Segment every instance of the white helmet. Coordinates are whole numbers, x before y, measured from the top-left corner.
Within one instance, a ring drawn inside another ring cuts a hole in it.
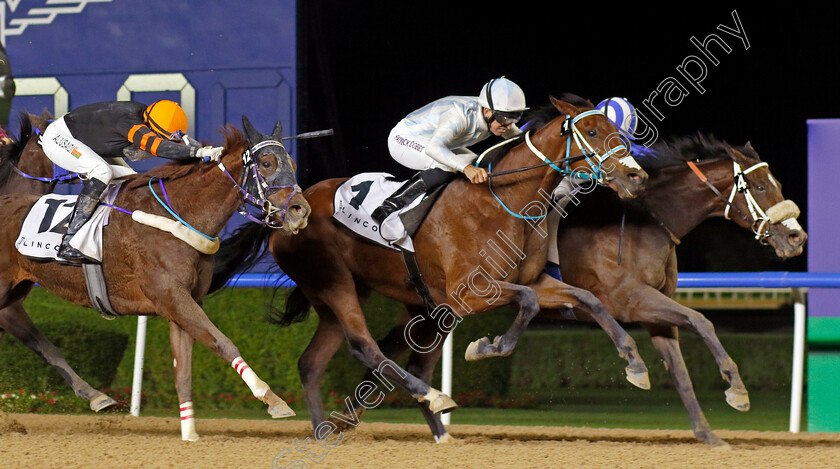
[[[521,116],[522,112],[529,109],[526,105],[525,96],[521,88],[513,82],[504,77],[491,80],[483,86],[478,97],[479,104],[484,107],[489,109],[496,115],[505,117],[509,119],[514,118],[516,122]]]

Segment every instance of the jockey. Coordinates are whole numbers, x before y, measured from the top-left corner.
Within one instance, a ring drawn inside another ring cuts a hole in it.
[[[607,118],[615,124],[618,129],[622,139],[631,151],[638,120],[634,106],[625,98],[619,97],[613,97],[604,100],[596,105],[596,109],[604,112]],[[561,214],[555,210],[549,210],[548,227],[550,235],[548,249],[548,260],[545,271],[554,278],[562,280],[559,268],[559,254],[557,250],[556,236]],[[579,181],[575,181],[573,177],[564,177],[551,195],[560,209],[564,209],[568,203],[580,189]]]
[[[524,94],[520,87],[505,77],[490,80],[483,86],[478,97],[450,96],[435,101],[409,114],[394,127],[389,135],[388,146],[392,158],[402,165],[419,171],[401,186],[372,213],[372,218],[379,224],[392,213],[404,207],[418,196],[455,178],[458,172],[463,172],[470,181],[475,184],[486,182],[488,177],[485,169],[471,165],[478,156],[466,148],[494,135],[509,138],[522,133],[516,124],[527,109]]]
[[[38,140],[47,157],[56,165],[82,176],[83,185],[58,252],[59,257],[68,263],[80,264],[86,256],[69,245],[69,241],[91,216],[103,192],[112,178],[135,173],[122,160],[123,156],[136,160],[154,156],[177,160],[196,158],[217,161],[221,158],[222,147],[201,147],[197,142],[186,135],[188,124],[186,113],[177,103],[162,99],[148,106],[142,103],[123,101],[93,103],[78,108],[50,123]],[[103,158],[116,159],[115,165],[108,164]]]

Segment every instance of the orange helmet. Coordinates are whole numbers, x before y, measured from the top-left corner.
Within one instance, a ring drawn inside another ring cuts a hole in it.
[[[181,135],[186,133],[188,128],[188,121],[185,111],[176,103],[169,100],[159,100],[148,106],[143,113],[144,122],[155,132],[161,136],[168,139],[175,135]]]

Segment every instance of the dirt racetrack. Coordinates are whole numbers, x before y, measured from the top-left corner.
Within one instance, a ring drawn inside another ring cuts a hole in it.
[[[300,441],[309,436],[311,427],[304,421],[198,420],[197,427],[202,438],[194,443],[181,442],[178,419],[105,415],[97,416],[74,416],[0,413],[0,468],[146,468],[169,467],[209,468],[396,468],[400,469],[501,467],[506,468],[667,468],[671,467],[758,468],[840,468],[840,434],[806,433],[795,435],[784,432],[717,431],[718,435],[731,444],[731,450],[713,450],[696,441],[688,430],[633,430],[557,427],[533,427],[452,425],[450,432],[459,439],[451,444],[435,445],[425,425],[362,423],[356,431],[345,433],[343,442],[327,451],[310,441],[306,449],[320,462],[316,464],[295,449],[295,439]],[[307,465],[295,464],[295,460],[307,460]],[[289,451],[274,461],[285,448]]]

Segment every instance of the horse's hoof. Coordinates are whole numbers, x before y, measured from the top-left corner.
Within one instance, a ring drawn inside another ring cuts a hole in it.
[[[699,430],[694,432],[695,436],[700,440],[706,444],[713,449],[720,450],[727,450],[732,448],[727,443],[714,434],[711,429],[706,430]]]
[[[650,390],[651,386],[647,370],[638,372],[630,369],[628,366],[625,370],[626,374],[626,378],[630,383],[639,388],[646,390]]]
[[[450,444],[458,442],[458,440],[450,435],[449,433],[446,433],[439,437],[435,435],[435,440],[437,444]]]
[[[94,412],[98,412],[109,407],[113,406],[118,404],[118,402],[106,395],[103,394],[90,400],[90,407]]]
[[[429,402],[429,409],[434,413],[447,413],[455,410],[458,406],[454,400],[445,394],[437,390],[430,388],[426,395],[415,398],[420,402]]]
[[[268,410],[269,415],[273,418],[285,418],[295,416],[295,412],[289,407],[287,403],[280,398],[270,390],[268,390],[262,399],[269,407]]]
[[[483,337],[479,339],[470,343],[466,350],[465,355],[465,361],[477,361],[487,357],[486,356],[483,350],[490,344],[489,338]]]
[[[748,394],[745,390],[743,391],[736,391],[731,388],[725,391],[726,399],[727,403],[733,408],[742,412],[747,412],[750,408],[750,402]]]

